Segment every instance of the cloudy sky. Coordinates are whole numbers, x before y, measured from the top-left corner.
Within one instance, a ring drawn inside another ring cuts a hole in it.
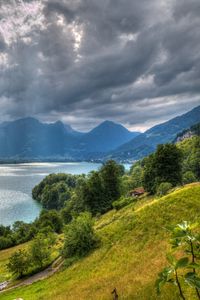
[[[131,129],[144,130],[155,124],[169,119],[185,112],[200,104],[200,0],[60,0],[0,0],[0,121],[9,120],[27,116],[33,116],[45,121],[51,122],[61,120],[80,130],[87,130],[106,119],[121,123]]]

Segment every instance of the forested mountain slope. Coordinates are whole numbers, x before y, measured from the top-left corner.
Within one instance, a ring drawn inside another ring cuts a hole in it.
[[[111,157],[119,160],[122,159],[127,159],[136,160],[141,158],[153,152],[158,144],[162,144],[166,143],[171,142],[176,138],[177,134],[197,123],[200,122],[200,105],[192,110],[183,115],[177,117],[162,124],[153,127],[145,132],[146,133],[141,134],[124,145],[121,146],[110,154]]]

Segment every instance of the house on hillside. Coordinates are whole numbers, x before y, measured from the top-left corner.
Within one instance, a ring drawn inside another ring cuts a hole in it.
[[[138,197],[144,194],[145,192],[144,188],[142,187],[138,188],[137,188],[131,191],[130,192],[130,196],[134,197]]]

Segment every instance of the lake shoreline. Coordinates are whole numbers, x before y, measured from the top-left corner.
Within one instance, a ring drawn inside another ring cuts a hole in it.
[[[24,162],[26,163],[10,164],[0,164],[0,224],[7,226],[12,226],[15,221],[22,221],[27,223],[31,223],[33,221],[38,217],[42,207],[39,203],[32,198],[32,189],[44,178],[48,175],[54,173],[68,173],[76,175],[81,174],[87,174],[94,170],[98,170],[101,165],[100,163],[78,162],[70,162],[66,163],[58,162],[34,162],[30,163]]]

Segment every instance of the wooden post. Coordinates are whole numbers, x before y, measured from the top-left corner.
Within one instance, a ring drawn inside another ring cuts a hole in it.
[[[115,287],[111,294],[113,294],[113,300],[118,300],[119,298],[118,293],[117,295],[117,290]]]

